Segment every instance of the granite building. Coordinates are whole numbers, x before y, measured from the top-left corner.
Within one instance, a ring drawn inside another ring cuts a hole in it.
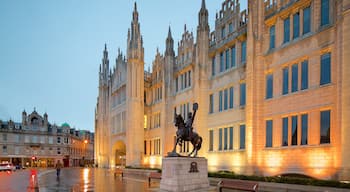
[[[88,164],[93,164],[93,139],[94,135],[88,131],[80,131],[70,127],[68,123],[64,123],[60,126],[49,123],[47,112],[42,116],[40,116],[35,109],[32,113],[27,115],[26,111],[22,111],[22,122],[18,123],[11,120],[7,121],[0,121],[0,162],[10,162],[15,165],[19,165],[23,167],[53,167],[58,159],[63,163],[65,167],[72,166],[80,166]]]
[[[194,125],[195,131],[202,135],[204,143],[198,155],[208,158],[209,170],[230,170],[236,173],[264,175],[299,174],[320,178],[350,180],[350,139],[350,119],[350,66],[345,63],[350,58],[350,1],[342,0],[248,0],[248,10],[241,11],[239,0],[224,0],[215,16],[215,27],[211,32],[208,22],[209,13],[203,0],[198,15],[198,25],[195,35],[185,27],[176,53],[170,27],[165,41],[166,48],[163,54],[157,50],[151,72],[144,71],[143,45],[137,8],[135,3],[130,30],[128,32],[127,49],[125,57],[119,50],[114,66],[110,70],[107,47],[105,48],[99,74],[99,92],[95,116],[95,161],[104,168],[124,165],[160,167],[162,158],[173,148],[175,135],[174,114],[181,114],[186,118],[194,102],[200,103]],[[185,154],[192,146],[187,143],[179,150]]]

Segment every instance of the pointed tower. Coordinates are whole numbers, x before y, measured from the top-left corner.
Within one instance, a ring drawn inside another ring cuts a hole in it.
[[[173,131],[173,127],[172,123],[170,129],[166,126],[168,126],[168,122],[173,122],[173,116],[167,114],[173,114],[174,94],[173,94],[175,90],[174,83],[174,78],[173,76],[174,72],[175,60],[174,41],[172,35],[170,26],[169,25],[168,34],[165,43],[166,43],[166,47],[164,57],[164,82],[162,86],[163,86],[164,94],[164,105],[162,105],[162,109],[161,114],[166,114],[165,117],[161,123],[165,128],[161,130],[161,139],[164,141],[168,138],[169,138],[169,130]],[[168,151],[166,147],[167,142],[161,142],[163,151],[163,156],[164,154],[165,156]]]
[[[199,108],[194,124],[199,133],[203,135],[206,134],[206,130],[207,120],[206,116],[208,113],[208,83],[209,71],[208,73],[209,67],[209,33],[210,31],[208,21],[208,10],[206,9],[205,0],[202,0],[201,8],[198,14],[198,18],[196,50],[195,67],[193,79],[197,79],[197,81],[194,81],[194,94],[196,95],[193,97],[198,99],[195,102],[199,103]],[[203,146],[208,146],[207,140],[204,140]],[[199,155],[205,155],[202,153],[206,150],[201,150]]]
[[[95,146],[95,150],[98,158],[96,160],[99,166],[104,167],[109,167],[109,160],[108,158],[109,154],[108,147],[109,145],[107,136],[109,135],[108,130],[108,126],[109,126],[108,122],[109,100],[109,90],[108,86],[109,76],[109,61],[108,56],[107,45],[105,44],[103,53],[102,64],[100,64],[99,81],[99,92],[97,105],[96,110],[97,110],[97,114],[95,118],[95,139],[96,137]]]
[[[199,19],[199,23],[197,31],[200,30],[208,31],[209,32],[208,15],[208,10],[206,8],[205,0],[202,0],[202,3],[198,18]]]
[[[144,129],[143,125],[144,115],[144,51],[141,33],[140,30],[140,25],[138,19],[138,14],[136,2],[135,1],[131,27],[128,32],[127,49],[127,70],[126,93],[127,101],[126,128],[127,126],[126,135],[126,145],[128,146],[128,150],[126,152],[126,165],[140,165],[143,152]]]
[[[166,41],[166,47],[165,56],[170,56],[174,57],[175,56],[174,47],[174,41],[172,37],[171,30],[170,26],[169,25],[168,35]]]

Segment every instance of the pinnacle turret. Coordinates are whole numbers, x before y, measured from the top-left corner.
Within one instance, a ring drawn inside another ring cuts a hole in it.
[[[165,55],[168,56],[175,56],[174,47],[174,43],[171,33],[171,29],[169,25],[168,36],[166,40],[166,48]]]
[[[208,10],[206,9],[205,0],[202,0],[202,3],[201,8],[198,15],[199,22],[198,26],[198,30],[209,30],[208,15]]]
[[[134,7],[133,16],[130,29],[128,31],[128,38],[127,43],[128,49],[128,58],[138,58],[143,60],[143,43],[141,34],[140,29],[140,25],[138,19],[138,14],[136,2],[135,1]]]

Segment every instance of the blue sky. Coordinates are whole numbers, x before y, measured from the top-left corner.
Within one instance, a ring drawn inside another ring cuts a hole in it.
[[[105,42],[109,52],[110,66],[114,66],[118,48],[125,53],[127,32],[131,21],[134,1],[126,0],[6,0],[0,0],[0,119],[5,121],[10,119],[21,122],[21,113],[24,109],[30,114],[35,107],[40,114],[47,112],[51,123],[61,124],[67,121],[72,127],[94,131],[94,113],[98,91],[98,72]],[[144,41],[146,67],[152,63],[157,47],[163,52],[169,24],[176,46],[183,32],[184,24],[195,34],[198,21],[197,15],[200,8],[201,0],[149,0],[145,1],[137,0],[137,5],[142,34]],[[210,27],[213,31],[216,11],[220,10],[223,0],[205,0],[209,13]],[[241,9],[246,9],[247,0],[241,0]]]

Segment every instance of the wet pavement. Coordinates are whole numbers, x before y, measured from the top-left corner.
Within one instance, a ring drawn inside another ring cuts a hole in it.
[[[9,171],[4,171],[0,172],[0,191],[13,192],[21,192],[25,191],[30,192],[35,192],[36,190],[36,186],[38,170],[32,169],[28,169],[24,170],[18,170],[13,172]]]
[[[111,170],[94,168],[69,168],[65,169],[62,169],[60,177],[57,177],[55,170],[48,170],[40,174],[39,175],[39,192],[56,191],[86,192],[95,191],[117,191],[126,192],[159,191],[159,182],[153,182],[150,188],[148,186],[147,178],[139,177],[126,177],[122,178],[118,176],[116,178]]]

